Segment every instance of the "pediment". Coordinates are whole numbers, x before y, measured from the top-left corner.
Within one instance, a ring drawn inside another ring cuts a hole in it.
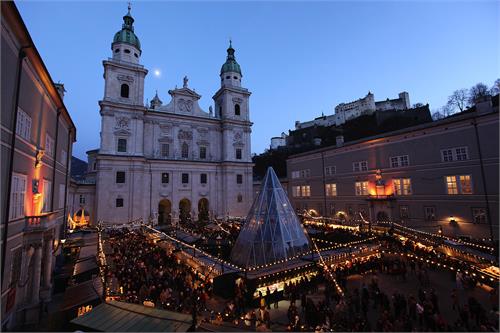
[[[181,88],[172,90],[169,90],[168,93],[173,96],[178,95],[180,95],[193,98],[197,100],[201,98],[201,95],[198,94],[194,91],[186,87]]]

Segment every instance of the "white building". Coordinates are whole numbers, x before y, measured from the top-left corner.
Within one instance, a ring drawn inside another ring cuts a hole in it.
[[[270,149],[273,150],[277,149],[280,147],[286,146],[286,141],[287,135],[283,132],[282,131],[281,136],[277,137],[272,137],[271,140],[270,145]]]
[[[374,96],[370,91],[366,96],[355,101],[347,103],[340,103],[335,108],[335,114],[327,116],[323,115],[311,121],[304,122],[296,121],[295,124],[295,129],[300,129],[315,126],[330,126],[334,125],[338,126],[345,123],[347,121],[358,117],[365,114],[371,114],[376,111],[395,110],[406,110],[411,108],[410,104],[409,95],[407,92],[402,92],[398,94],[399,98],[393,99],[388,98],[383,101],[375,101]]]
[[[101,117],[101,142],[99,150],[92,158],[92,168],[95,172],[96,192],[94,204],[89,210],[95,211],[95,220],[113,223],[122,223],[142,219],[146,222],[157,217],[159,223],[175,222],[190,215],[194,219],[210,216],[245,216],[253,199],[252,186],[252,168],[250,140],[252,124],[249,117],[249,91],[241,86],[241,69],[234,56],[235,51],[230,44],[227,50],[227,59],[220,70],[221,86],[214,96],[215,114],[210,106],[209,113],[201,109],[197,101],[202,97],[188,86],[188,77],[184,78],[183,87],[167,91],[172,100],[164,106],[157,93],[148,106],[144,106],[144,80],[148,72],[140,63],[142,51],[138,37],[134,33],[133,19],[129,11],[123,18],[124,22],[121,30],[115,34],[111,47],[113,56],[103,61],[105,82],[104,97],[99,103]]]

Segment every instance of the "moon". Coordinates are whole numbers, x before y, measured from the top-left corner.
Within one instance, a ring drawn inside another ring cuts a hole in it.
[[[154,71],[154,75],[157,77],[160,77],[161,75],[161,71],[159,69],[155,69]]]

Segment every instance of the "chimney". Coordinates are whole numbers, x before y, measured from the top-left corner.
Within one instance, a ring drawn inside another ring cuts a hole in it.
[[[340,135],[336,137],[336,146],[339,147],[343,146],[344,142],[344,136],[342,135]]]
[[[64,99],[64,96],[66,91],[64,87],[64,84],[60,83],[56,83],[54,84],[62,100]]]

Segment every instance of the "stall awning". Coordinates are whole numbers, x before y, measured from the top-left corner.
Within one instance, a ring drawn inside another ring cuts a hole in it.
[[[80,251],[78,256],[78,260],[84,260],[89,258],[94,257],[97,255],[97,244],[93,244],[95,245],[84,246],[80,248]]]
[[[67,310],[84,305],[94,301],[99,298],[103,295],[103,285],[101,279],[98,277],[91,280],[87,281],[80,284],[76,285],[66,288],[63,301],[60,310],[63,311]]]
[[[110,332],[186,332],[191,325],[191,315],[188,315],[144,306],[135,304],[113,301],[106,303],[102,303],[89,312],[73,320],[70,322],[93,331]]]
[[[95,258],[90,258],[86,260],[79,261],[76,263],[74,268],[73,275],[74,276],[88,272],[94,270],[98,268],[97,262],[96,262]]]

